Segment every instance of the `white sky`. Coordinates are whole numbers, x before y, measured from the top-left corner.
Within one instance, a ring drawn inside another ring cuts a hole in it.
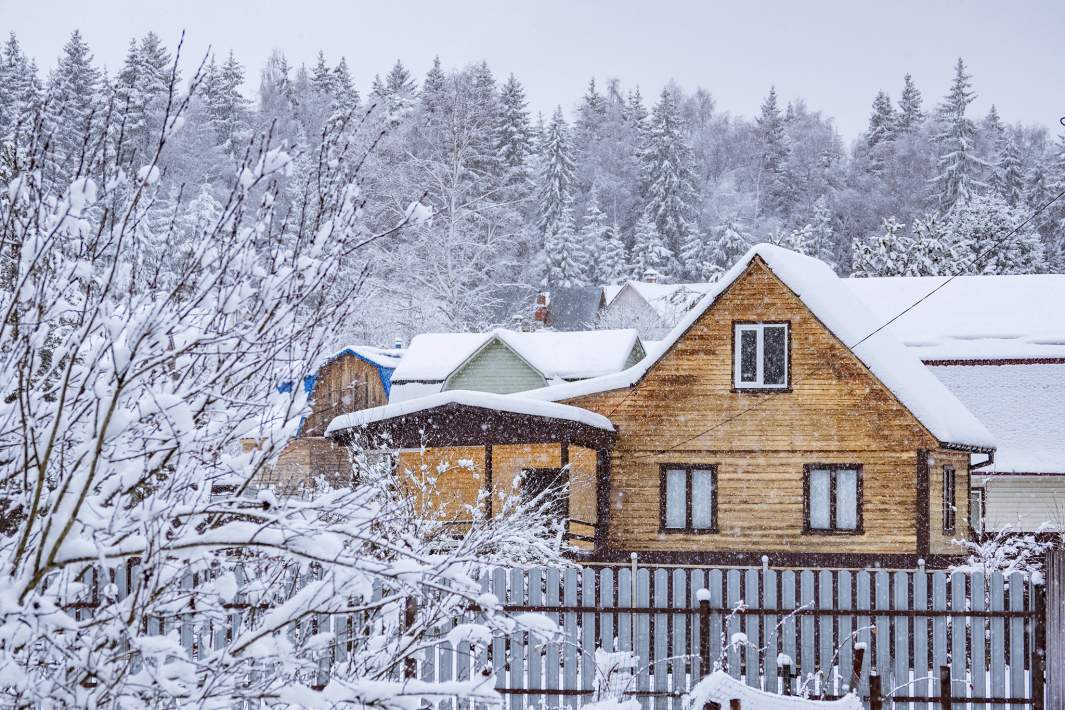
[[[386,72],[398,56],[420,80],[437,54],[447,68],[486,59],[499,79],[513,71],[525,85],[532,109],[547,112],[557,103],[570,111],[590,78],[619,77],[627,87],[638,83],[649,103],[671,77],[688,90],[702,85],[714,94],[719,110],[753,116],[772,83],[783,98],[804,97],[810,107],[832,115],[845,138],[854,138],[864,127],[875,91],[884,87],[897,100],[904,72],[911,71],[930,108],[946,91],[956,57],[964,57],[974,78],[979,116],[994,102],[1005,120],[1058,127],[1058,117],[1065,115],[1062,74],[1065,64],[1065,4],[1062,0],[878,2],[796,0],[789,2],[671,2],[527,0],[520,2],[458,0],[365,2],[209,0],[0,0],[0,33],[13,30],[44,70],[52,66],[69,32],[80,27],[99,62],[113,72],[121,63],[129,39],[154,28],[172,47],[182,29],[187,31],[186,56],[200,58],[210,44],[219,55],[233,49],[249,71],[249,90],[257,86],[259,70],[272,48],[282,48],[292,64],[311,63],[320,48],[332,64],[344,54],[360,90],[365,93],[374,74]]]

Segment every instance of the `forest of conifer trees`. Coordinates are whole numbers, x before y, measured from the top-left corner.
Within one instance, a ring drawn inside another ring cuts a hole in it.
[[[506,323],[531,292],[543,286],[602,284],[640,277],[654,269],[664,281],[710,281],[755,242],[770,241],[828,260],[842,275],[932,275],[974,270],[975,257],[994,245],[994,259],[980,261],[979,273],[1065,272],[1065,203],[1057,203],[1001,244],[1002,237],[1065,188],[1065,138],[1037,125],[1006,125],[993,105],[984,117],[970,109],[979,83],[958,59],[950,86],[921,86],[920,77],[902,74],[896,87],[871,87],[868,129],[848,145],[828,117],[798,98],[787,99],[768,86],[758,115],[748,119],[716,104],[711,88],[687,92],[672,84],[654,92],[618,79],[590,80],[583,95],[545,115],[534,115],[519,76],[497,75],[486,62],[453,69],[438,59],[424,77],[413,76],[399,60],[386,73],[319,54],[313,66],[293,66],[278,49],[263,67],[245,67],[233,53],[215,53],[197,73],[197,58],[183,58],[174,86],[178,95],[193,92],[190,110],[154,180],[149,225],[156,246],[137,263],[147,283],[166,284],[168,271],[181,259],[183,239],[217,218],[250,141],[267,139],[297,155],[272,214],[291,223],[308,218],[289,209],[309,189],[315,164],[332,158],[320,149],[324,132],[339,131],[366,161],[360,172],[361,209],[370,234],[396,223],[416,200],[432,209],[433,217],[372,244],[372,258],[346,275],[362,316],[343,337],[377,342],[426,330],[466,330]],[[0,183],[6,184],[28,169],[15,136],[39,123],[56,156],[54,165],[32,166],[43,180],[62,187],[92,171],[89,148],[119,155],[134,171],[152,152],[171,93],[174,48],[152,33],[131,41],[119,71],[105,74],[79,32],[72,33],[59,57],[27,57],[13,33],[0,52]]]

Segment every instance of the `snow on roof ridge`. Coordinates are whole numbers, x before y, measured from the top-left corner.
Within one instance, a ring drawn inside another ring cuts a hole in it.
[[[341,415],[333,419],[325,430],[326,435],[340,430],[365,426],[371,423],[387,420],[446,405],[460,405],[577,422],[606,431],[614,431],[613,425],[608,418],[600,414],[575,406],[517,396],[464,390],[450,390],[443,392]]]
[[[741,276],[756,256],[761,258],[769,268],[845,346],[849,348],[920,422],[942,443],[991,448],[995,446],[995,439],[983,424],[904,346],[886,328],[869,336],[879,322],[862,302],[855,298],[840,278],[823,261],[770,244],[762,243],[755,245],[713,284],[713,288],[684,316],[664,339],[657,352],[624,371],[578,382],[551,386],[523,393],[525,397],[555,401],[632,386],[638,382],[737,278]]]

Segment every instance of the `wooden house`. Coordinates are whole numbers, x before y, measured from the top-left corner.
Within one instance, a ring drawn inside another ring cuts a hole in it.
[[[372,446],[383,437],[400,450],[398,465],[413,470],[444,470],[450,475],[436,479],[435,494],[449,497],[455,513],[478,502],[477,491],[490,491],[489,502],[568,475],[569,505],[560,514],[589,559],[615,563],[638,551],[643,559],[665,563],[760,563],[765,555],[772,564],[912,566],[921,558],[934,565],[959,553],[952,539],[968,537],[968,503],[972,468],[989,463],[996,444],[991,434],[921,362],[895,339],[824,263],[771,245],[757,245],[686,314],[651,355],[621,372],[510,395],[449,391],[340,417],[326,431],[341,441],[357,438]]]

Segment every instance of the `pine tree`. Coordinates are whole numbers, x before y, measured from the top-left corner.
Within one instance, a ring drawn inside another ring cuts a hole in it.
[[[766,216],[785,216],[790,202],[790,181],[787,175],[787,161],[789,149],[784,120],[778,106],[775,87],[772,87],[761,107],[760,115],[756,120],[757,133],[760,147],[760,170],[758,200],[758,214]]]
[[[897,125],[898,133],[908,133],[919,127],[925,118],[922,109],[922,95],[915,85],[911,76],[908,72],[904,78],[904,87],[900,98]]]
[[[624,243],[620,236],[617,225],[609,225],[599,252],[597,268],[600,284],[616,284],[628,278],[632,272],[632,267],[629,262]]]
[[[642,150],[647,141],[647,135],[649,128],[649,114],[644,104],[640,90],[638,85],[628,93],[625,110],[625,121],[636,130],[638,150]]]
[[[742,256],[748,251],[754,241],[734,215],[730,215],[716,231],[717,235],[712,248],[711,258],[715,264],[723,269],[728,269]]]
[[[645,211],[654,221],[658,233],[673,254],[680,254],[686,245],[690,246],[696,235],[695,212],[699,199],[695,186],[696,180],[691,149],[684,132],[674,90],[667,86],[652,113],[647,144],[641,157],[645,200]]]
[[[101,72],[93,64],[93,57],[79,31],[75,30],[65,45],[57,66],[50,75],[48,91],[50,101],[47,107],[46,124],[56,147],[57,164],[53,166],[55,179],[64,186],[72,180],[79,167],[82,148],[94,129],[96,121],[93,117],[99,108],[99,94],[102,78]]]
[[[1038,235],[1029,224],[1007,238],[1025,219],[1026,215],[1019,210],[1009,207],[1000,196],[987,194],[974,194],[952,211],[947,224],[947,232],[957,259],[955,268],[962,273],[989,274],[1021,274],[1042,272],[1046,265],[1042,243]]]
[[[360,98],[351,76],[346,62],[346,58],[342,56],[333,71],[333,88],[334,110],[344,112],[350,111],[354,107],[358,105]]]
[[[941,211],[948,212],[957,203],[966,199],[975,188],[984,186],[979,178],[983,165],[974,151],[975,125],[965,114],[968,106],[975,98],[970,81],[971,75],[967,73],[963,62],[960,58],[955,67],[955,76],[951,89],[937,111],[938,131],[935,138],[938,146],[937,174],[931,181]]]
[[[433,64],[423,81],[420,97],[421,106],[430,121],[437,119],[445,101],[445,75],[442,69],[440,60],[438,56],[434,58]]]
[[[821,195],[814,203],[809,246],[809,254],[829,264],[835,269],[834,252],[835,239],[834,230],[835,218],[825,195]]]
[[[1000,183],[1000,194],[1009,206],[1014,207],[1022,203],[1024,188],[1024,181],[1023,168],[1018,147],[1011,131],[1007,132],[1002,143],[1000,156],[998,161],[999,171],[1001,176]]]
[[[588,285],[588,278],[586,270],[587,254],[575,229],[572,203],[566,203],[559,218],[553,224],[546,236],[544,245],[548,266],[547,281],[546,285],[558,287],[573,287]]]
[[[524,89],[512,73],[503,86],[500,93],[499,123],[497,131],[497,152],[504,168],[509,174],[509,179],[513,182],[524,182],[527,178],[527,162],[532,151],[532,138]]]
[[[320,50],[317,55],[315,66],[312,71],[310,80],[312,89],[323,99],[328,100],[335,96],[334,85],[335,78],[326,61],[324,53]]]
[[[387,119],[394,125],[398,125],[407,112],[413,107],[416,97],[416,85],[408,70],[404,66],[398,59],[383,81],[378,77],[374,78],[372,89],[375,103],[378,103],[378,110],[383,112]]]
[[[561,107],[557,107],[543,137],[540,159],[538,214],[537,227],[544,235],[557,230],[556,224],[561,221],[567,205],[572,203],[575,184],[574,163],[571,154],[568,127],[562,113]]]
[[[897,275],[908,276],[930,276],[951,275],[955,273],[955,265],[958,258],[954,251],[951,240],[948,235],[948,227],[934,211],[923,218],[915,219],[911,229],[912,255],[909,270]]]
[[[634,231],[632,252],[631,257],[633,264],[633,278],[638,280],[643,279],[648,272],[652,271],[661,276],[675,271],[675,259],[674,254],[659,233],[655,224],[646,211],[637,222]]]
[[[897,127],[897,118],[889,96],[885,91],[879,91],[873,103],[873,108],[865,138],[867,147],[872,148],[881,142],[893,140]]]
[[[20,122],[26,123],[33,110],[37,104],[41,87],[35,64],[25,56],[13,31],[5,43],[0,58],[0,142],[8,139]],[[23,130],[29,130],[24,125]]]
[[[601,209],[597,189],[593,186],[587,201],[587,205],[579,236],[579,240],[584,250],[586,279],[591,283],[600,283],[609,278],[610,272],[602,269],[601,260],[607,248],[606,244],[611,230],[608,225],[606,216]]]
[[[217,66],[213,59],[208,66],[201,89],[206,106],[209,123],[216,136],[217,143],[226,154],[236,156],[249,136],[248,120],[249,102],[240,92],[244,81],[244,70],[231,51],[223,65]]]
[[[893,216],[883,221],[882,233],[871,239],[856,239],[852,245],[852,277],[871,277],[911,275],[911,266],[910,261],[914,252],[914,243],[905,233],[906,225],[897,221]]]
[[[588,87],[578,106],[574,140],[575,152],[579,159],[597,139],[601,134],[603,121],[605,117],[607,104],[605,99],[597,90],[595,79],[593,77],[589,82]]]

